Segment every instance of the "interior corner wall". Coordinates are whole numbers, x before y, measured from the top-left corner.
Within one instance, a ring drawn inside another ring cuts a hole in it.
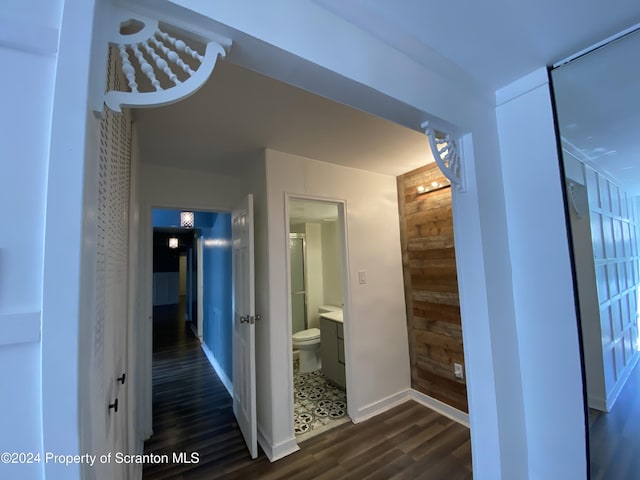
[[[571,266],[562,193],[563,184],[560,173],[553,114],[546,69],[541,69],[522,79],[497,94],[499,104],[496,110],[499,136],[509,241],[517,332],[523,382],[522,387],[526,427],[528,478],[562,479],[586,477],[585,423],[583,405],[582,379]]]
[[[378,407],[384,408],[384,401],[410,389],[409,361],[398,222],[398,210],[395,178],[327,163],[267,149],[266,163],[269,230],[269,284],[273,287],[286,285],[287,223],[285,216],[285,193],[346,201],[348,289],[351,295],[350,303],[345,304],[345,346],[348,365],[346,370],[353,372],[350,383],[347,375],[350,415],[357,417]],[[290,359],[291,340],[283,333],[291,330],[288,321],[288,299],[284,288],[277,287],[270,290],[270,327],[272,331],[272,372],[283,372],[272,380],[273,387],[274,441],[292,436],[291,414],[293,403],[290,379],[284,372],[291,372]],[[359,270],[365,270],[367,283],[362,285],[357,282]]]

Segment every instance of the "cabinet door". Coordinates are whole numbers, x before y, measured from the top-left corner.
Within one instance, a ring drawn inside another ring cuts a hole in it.
[[[320,320],[321,342],[321,349],[322,371],[329,379],[334,380],[338,364],[337,337],[337,331],[335,322],[321,317]]]

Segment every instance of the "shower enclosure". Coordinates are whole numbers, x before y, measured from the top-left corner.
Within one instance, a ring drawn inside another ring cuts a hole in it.
[[[291,275],[291,297],[292,319],[292,332],[295,333],[307,329],[308,325],[307,316],[307,295],[305,278],[306,274],[305,261],[305,247],[305,236],[302,234],[290,233],[289,244]]]

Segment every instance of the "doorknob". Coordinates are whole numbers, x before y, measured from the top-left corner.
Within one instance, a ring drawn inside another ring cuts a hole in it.
[[[240,317],[240,323],[245,323],[254,324],[255,322],[256,321],[261,319],[261,315],[259,314],[254,315],[256,316],[248,316],[250,315]]]

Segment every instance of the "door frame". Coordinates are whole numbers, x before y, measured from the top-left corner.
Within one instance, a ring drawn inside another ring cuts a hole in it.
[[[354,397],[356,393],[354,386],[354,375],[352,371],[352,341],[350,320],[351,310],[351,298],[348,238],[347,217],[347,201],[344,199],[316,196],[301,194],[285,193],[285,247],[288,252],[290,228],[289,220],[290,216],[290,201],[295,200],[333,204],[338,207],[338,237],[341,253],[343,308],[343,317],[345,360],[346,392],[352,392],[347,397],[347,413],[352,422],[355,414],[352,410],[357,403]],[[292,400],[290,416],[291,434],[295,440],[294,419],[294,407],[293,362],[291,288],[291,271],[290,258],[288,253],[285,257],[286,272],[286,290],[285,290],[287,318],[286,326],[288,361],[289,396]]]
[[[153,311],[153,222],[152,213],[154,209],[162,209],[211,213],[231,213],[230,209],[199,207],[170,204],[161,204],[145,202],[141,202],[139,206],[140,217],[139,226],[139,252],[140,272],[137,276],[139,299],[139,318],[136,322],[138,334],[137,343],[137,370],[139,381],[138,397],[136,403],[139,412],[141,412],[138,424],[139,432],[139,439],[142,443],[153,435]],[[202,302],[202,296],[203,290],[198,288],[198,307]],[[203,321],[199,321],[198,326],[203,331]],[[204,343],[203,336],[199,336],[200,344]],[[198,246],[196,238],[194,249]],[[228,385],[223,382],[228,390]],[[198,262],[199,266],[204,262]]]

